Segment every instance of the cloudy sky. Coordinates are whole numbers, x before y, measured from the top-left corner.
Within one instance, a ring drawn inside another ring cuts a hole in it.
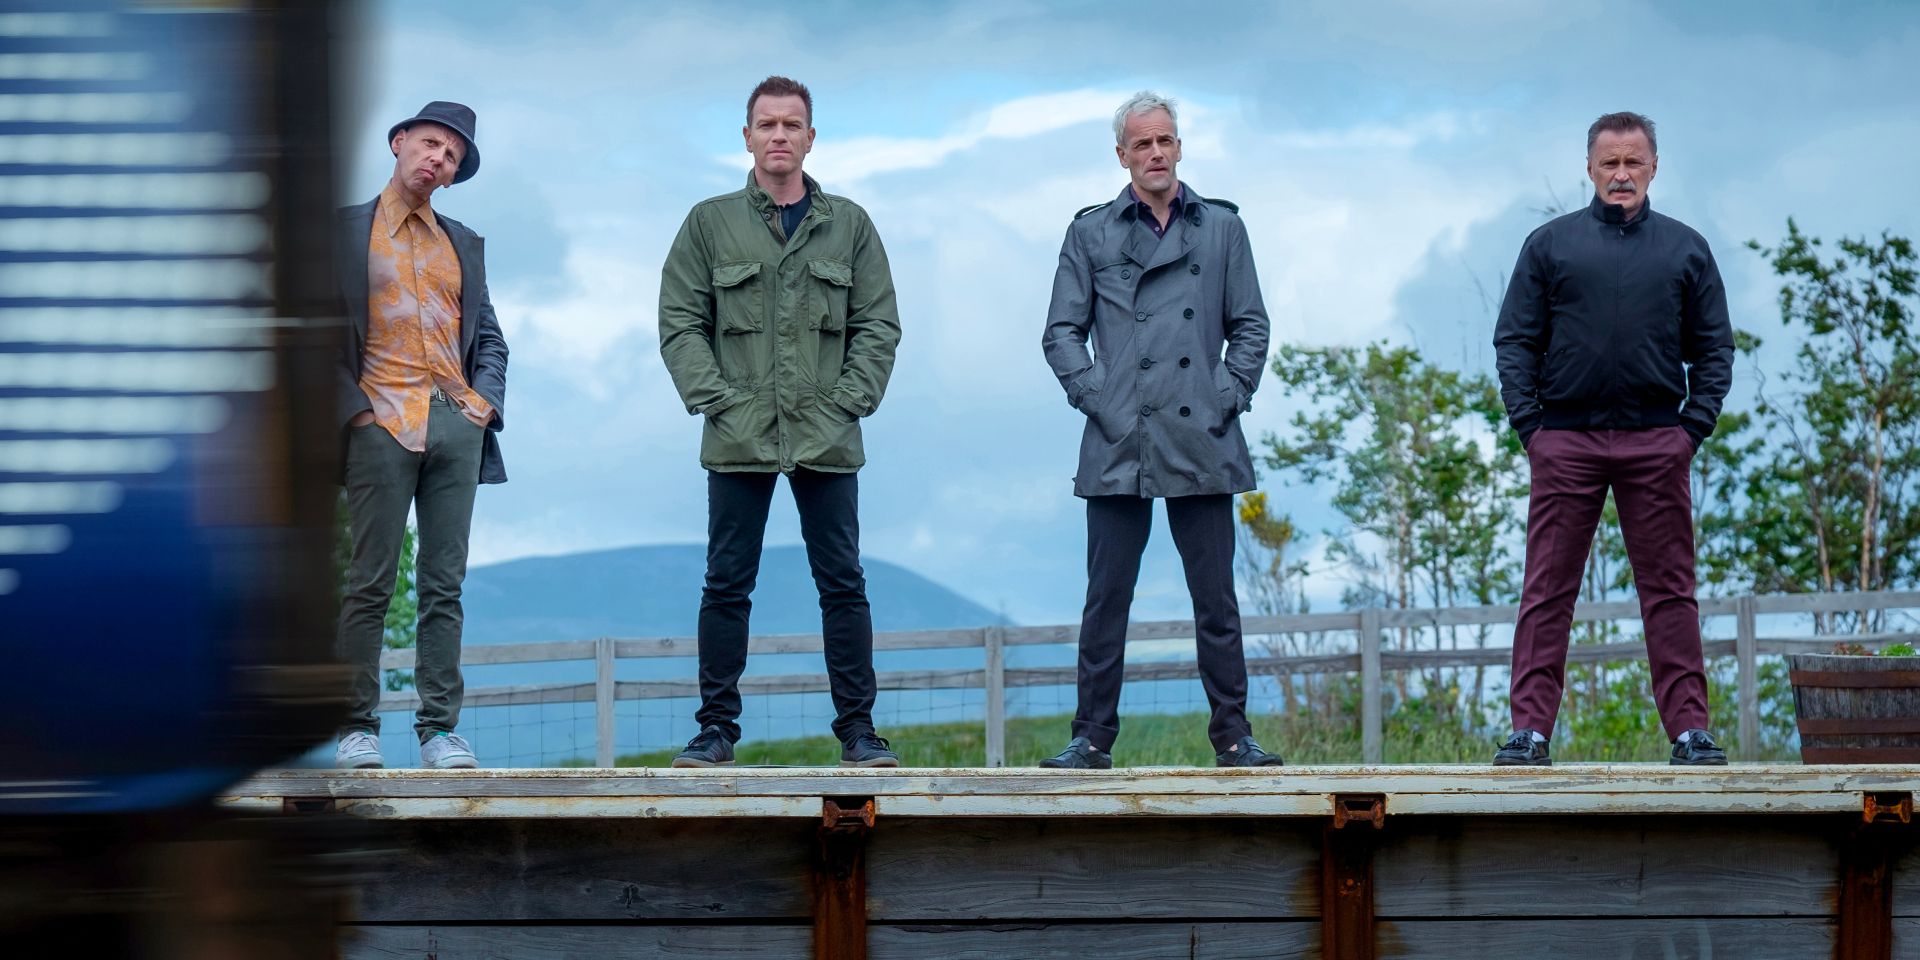
[[[1912,55],[1920,46],[1920,7],[1912,4],[1418,2],[1245,4],[973,3],[374,3],[367,8],[346,129],[345,199],[371,198],[392,171],[383,132],[429,99],[459,99],[477,108],[484,167],[473,181],[440,194],[435,206],[487,236],[491,292],[512,351],[505,450],[513,482],[481,491],[472,543],[475,563],[633,544],[702,542],[705,528],[698,422],[681,407],[659,358],[655,319],[659,264],[690,205],[741,185],[749,161],[740,136],[746,93],[768,73],[790,74],[813,88],[818,143],[806,169],[868,210],[889,249],[905,332],[892,387],[867,429],[861,513],[866,554],[910,567],[1026,624],[1075,620],[1084,588],[1084,511],[1070,490],[1081,423],[1045,367],[1038,344],[1060,240],[1075,209],[1112,198],[1126,180],[1111,151],[1111,110],[1133,90],[1153,87],[1181,103],[1182,179],[1203,194],[1237,201],[1249,228],[1276,343],[1407,342],[1462,368],[1491,370],[1491,308],[1523,237],[1549,206],[1585,203],[1584,129],[1597,114],[1638,109],[1658,122],[1662,162],[1652,201],[1707,236],[1722,264],[1738,326],[1776,331],[1775,284],[1743,240],[1779,237],[1789,214],[1816,235],[1920,231],[1913,158],[1920,144]],[[1177,557],[1159,519],[1135,607],[1140,618],[1187,616]],[[1263,479],[1278,505],[1317,530],[1333,524],[1327,491]],[[1276,390],[1257,395],[1248,436],[1280,428],[1294,406]],[[797,520],[782,489],[768,542],[798,542]],[[1314,589],[1328,608],[1340,585],[1323,574]]]

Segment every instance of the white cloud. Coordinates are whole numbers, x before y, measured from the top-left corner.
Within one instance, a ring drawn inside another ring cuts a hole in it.
[[[1109,121],[1116,106],[1125,98],[1126,94],[1094,90],[1076,90],[1018,98],[999,104],[966,119],[951,132],[935,137],[856,136],[837,140],[831,137],[820,138],[808,159],[809,173],[844,184],[862,181],[880,174],[937,168],[957,154],[994,140],[1023,140],[1093,120]],[[715,161],[743,172],[751,168],[751,156],[742,151],[715,156]]]

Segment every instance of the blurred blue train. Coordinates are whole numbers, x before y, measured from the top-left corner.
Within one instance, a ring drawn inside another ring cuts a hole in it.
[[[167,810],[197,805],[243,774],[294,754],[329,735],[343,684],[331,656],[333,476],[330,416],[332,283],[325,240],[331,208],[329,38],[337,26],[328,4],[7,3],[0,6],[0,656],[0,817]]]

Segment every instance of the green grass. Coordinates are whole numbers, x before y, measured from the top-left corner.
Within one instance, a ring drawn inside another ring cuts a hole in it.
[[[1143,714],[1124,718],[1114,754],[1118,766],[1212,766],[1214,753],[1206,737],[1207,714]],[[1265,716],[1256,718],[1255,735],[1265,747],[1284,756],[1289,764],[1350,764],[1360,762],[1360,737],[1357,729],[1334,729],[1302,719]],[[981,723],[969,722],[898,727],[882,731],[907,767],[981,766],[985,761],[984,732]],[[1405,729],[1389,724],[1385,746],[1388,762],[1486,762],[1496,745],[1488,738],[1451,730]],[[744,740],[737,746],[737,764],[821,766],[838,764],[839,743],[829,735],[779,740]],[[1070,714],[1008,719],[1007,748],[1009,766],[1032,766],[1063,748],[1069,736]],[[668,766],[677,749],[619,756],[618,766]]]
[[[1116,766],[1212,766],[1214,753],[1206,738],[1207,714],[1146,714],[1124,717],[1114,753]],[[1495,734],[1462,729],[1458,724],[1390,714],[1384,728],[1383,760],[1390,764],[1488,764],[1497,745]],[[1360,763],[1361,745],[1357,721],[1268,714],[1254,717],[1255,736],[1264,747],[1283,756],[1289,765],[1331,765]],[[984,730],[978,721],[896,727],[881,731],[908,767],[977,767],[985,763]],[[1656,725],[1635,735],[1591,744],[1576,724],[1554,743],[1557,762],[1664,762],[1670,749]],[[839,744],[832,736],[824,735],[778,740],[744,740],[736,747],[738,765],[835,766],[839,757]],[[1068,738],[1071,715],[1009,718],[1007,751],[1009,766],[1030,767],[1063,748]],[[622,755],[615,762],[621,767],[666,767],[677,749]],[[1796,761],[1798,756],[1776,747],[1757,757],[1741,752],[1728,731],[1721,739],[1736,760]],[[582,760],[562,766],[585,766]]]

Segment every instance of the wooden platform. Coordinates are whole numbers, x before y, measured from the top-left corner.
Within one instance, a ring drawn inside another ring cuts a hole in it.
[[[289,771],[266,773],[240,784],[221,802],[233,808],[279,809],[287,799],[333,801],[339,810],[373,818],[557,817],[820,817],[823,797],[872,797],[881,815],[919,817],[1223,816],[1330,817],[1336,795],[1380,795],[1389,815],[1858,813],[1869,795],[1920,788],[1920,767],[1760,765],[1692,769],[1645,763],[1527,768],[1440,766],[1284,768],[1280,771],[1143,768],[1102,771],[1059,771],[1032,769],[836,769],[832,768],[592,769]]]
[[[705,770],[271,771],[240,784],[221,802],[234,813],[341,817],[367,825],[381,868],[364,887],[342,954],[354,958],[608,957],[961,958],[1441,958],[1892,960],[1920,958],[1920,838],[1910,810],[1920,768],[1739,765],[1711,770],[1627,764],[1515,769],[1458,766],[1286,768],[1280,771],[732,768]]]

